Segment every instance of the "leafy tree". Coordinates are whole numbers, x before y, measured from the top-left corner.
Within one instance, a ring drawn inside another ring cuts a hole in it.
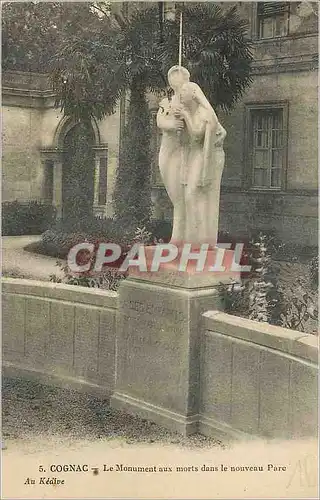
[[[82,2],[37,2],[5,2],[2,6],[2,66],[4,70],[8,69],[25,71],[48,72],[51,58],[57,53],[66,40],[71,40],[74,36],[80,37],[99,29],[102,23],[101,10],[105,12],[104,18],[108,11],[107,6],[102,2],[98,3]]]

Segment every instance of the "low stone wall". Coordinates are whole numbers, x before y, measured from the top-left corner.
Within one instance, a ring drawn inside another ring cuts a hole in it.
[[[18,373],[44,381],[57,383],[67,387],[75,386],[108,395],[112,393],[114,387],[115,365],[115,324],[117,301],[117,293],[68,285],[7,278],[2,280],[2,330],[4,367],[7,372]]]
[[[138,297],[133,282],[120,287],[119,298],[118,293],[67,285],[8,278],[2,280],[3,372],[13,376],[21,375],[41,381],[98,393],[114,399],[122,379],[130,366],[139,377],[142,394],[140,404],[133,405],[130,398],[122,399],[124,409],[138,414],[142,406],[148,418],[176,430],[185,427],[181,432],[199,430],[202,434],[230,437],[244,437],[261,436],[273,438],[290,438],[317,435],[317,385],[318,337],[233,316],[217,311],[209,311],[202,314],[203,327],[199,329],[201,307],[188,299],[188,291],[181,292],[190,305],[185,308],[181,297],[170,302],[170,308],[183,314],[191,310],[196,338],[190,337],[187,347],[182,349],[181,339],[175,352],[176,364],[170,361],[166,350],[161,360],[163,372],[151,360],[164,341],[170,344],[170,328],[177,328],[175,315],[171,322],[172,312],[161,320],[161,309],[165,304],[163,292],[154,284],[155,292],[148,288],[146,293],[155,293],[154,299],[159,305],[159,312],[154,319],[160,325],[156,331],[143,326],[136,311],[137,320],[131,329],[121,327],[124,323],[115,319],[128,314],[128,286],[134,299]],[[145,396],[145,386],[156,368],[161,375],[157,383],[157,392],[151,391]],[[176,394],[169,407],[166,388],[168,373]],[[186,409],[185,415],[172,411],[180,400]],[[124,348],[128,350],[129,365],[119,363]],[[153,344],[140,341],[144,332],[155,339]],[[188,330],[186,319],[180,320],[180,335]],[[124,346],[121,337],[129,335],[130,341]],[[206,299],[203,310],[207,310],[210,300]],[[147,287],[145,283],[139,282],[139,288]],[[193,413],[188,414],[191,400]],[[173,373],[178,384],[173,383]],[[184,386],[183,377],[188,381]]]
[[[207,434],[217,433],[221,437],[222,433],[237,435],[263,436],[275,438],[290,438],[317,435],[318,421],[317,417],[318,337],[245,319],[219,312],[210,311],[204,314],[204,326],[201,342],[201,377],[200,432]]]

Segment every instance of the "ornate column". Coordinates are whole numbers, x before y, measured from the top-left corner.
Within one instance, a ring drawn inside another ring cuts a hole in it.
[[[96,154],[95,157],[94,176],[94,210],[99,204],[99,190],[100,170],[100,156]]]
[[[53,180],[53,204],[56,208],[57,212],[57,218],[61,218],[62,216],[62,170],[63,166],[61,158],[60,160],[56,160],[54,163]]]
[[[57,214],[57,218],[62,218],[62,207],[63,201],[62,197],[63,169],[63,150],[58,148],[46,148],[41,150],[41,158],[44,163],[47,159],[53,162],[53,178],[52,201],[52,205],[56,208]]]
[[[106,200],[100,200],[103,198],[102,194],[104,194],[104,198],[106,198],[106,192],[104,193],[101,192],[101,182],[102,176],[106,176],[108,174],[102,169],[105,169],[105,164],[101,166],[101,160],[105,158],[105,163],[107,162],[108,152],[108,148],[107,144],[101,144],[92,148],[95,154],[94,171],[94,192],[93,211],[95,215],[104,217],[106,213]]]

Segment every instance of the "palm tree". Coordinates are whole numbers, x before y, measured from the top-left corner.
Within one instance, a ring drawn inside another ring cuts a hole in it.
[[[178,44],[179,28],[178,21],[165,20],[161,28],[159,21],[157,5],[146,9],[137,9],[128,17],[117,20],[112,16],[106,17],[101,28],[93,32],[73,33],[52,60],[52,79],[56,96],[56,104],[68,115],[79,120],[100,119],[114,111],[123,93],[129,91],[130,97],[128,119],[117,176],[115,195],[116,217],[130,221],[136,225],[144,224],[150,216],[151,199],[150,178],[150,134],[148,110],[146,96],[149,91],[158,92],[166,89],[166,74],[169,68],[178,62]],[[251,82],[250,69],[252,59],[250,42],[246,37],[247,23],[239,17],[235,7],[225,9],[209,2],[204,4],[185,5],[183,9],[184,29],[184,50],[183,65],[189,69],[192,79],[199,84],[214,107],[220,107],[227,111],[231,109]]]

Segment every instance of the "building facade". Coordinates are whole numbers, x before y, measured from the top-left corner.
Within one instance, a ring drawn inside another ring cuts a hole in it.
[[[2,77],[3,146],[2,169],[2,198],[4,202],[17,200],[22,202],[37,200],[51,203],[56,207],[58,216],[62,215],[64,206],[70,193],[68,186],[68,166],[72,160],[68,146],[72,140],[72,135],[77,132],[77,125],[54,107],[54,98],[47,75],[16,72],[5,72]],[[120,110],[99,123],[92,123],[92,129],[88,131],[87,138],[90,147],[86,148],[91,158],[91,169],[88,182],[92,184],[94,212],[105,216],[112,213],[112,196],[114,177],[118,162],[120,130]]]
[[[317,245],[318,189],[318,110],[317,106],[318,58],[318,31],[317,5],[306,2],[268,3],[242,3],[241,7],[244,17],[249,19],[254,52],[253,83],[231,114],[221,118],[228,133],[226,144],[226,165],[223,179],[220,222],[221,228],[232,233],[245,232],[250,228],[272,230],[284,240],[305,246]]]
[[[227,115],[218,112],[219,118],[228,134],[225,142],[226,160],[222,183],[220,213],[220,229],[235,235],[247,234],[251,229],[272,230],[285,241],[308,246],[317,245],[318,155],[318,120],[317,97],[318,65],[318,17],[317,4],[308,2],[236,2],[240,15],[249,21],[249,35],[253,43],[254,59],[252,84],[234,110]],[[54,97],[46,75],[8,72],[2,76],[3,103],[3,201],[19,201],[40,200],[55,204],[59,216],[63,214],[70,191],[68,176],[68,166],[72,160],[68,146],[78,126],[54,108]],[[113,211],[112,195],[118,162],[124,113],[122,104],[115,114],[93,124],[87,135],[90,153],[88,161],[92,166],[88,180],[92,185],[92,203],[96,214],[112,217]],[[150,98],[153,158],[153,184],[152,195],[155,219],[171,219],[172,209],[159,175],[157,161],[160,136],[155,123],[157,104],[155,98]],[[226,2],[219,3],[226,8]]]

